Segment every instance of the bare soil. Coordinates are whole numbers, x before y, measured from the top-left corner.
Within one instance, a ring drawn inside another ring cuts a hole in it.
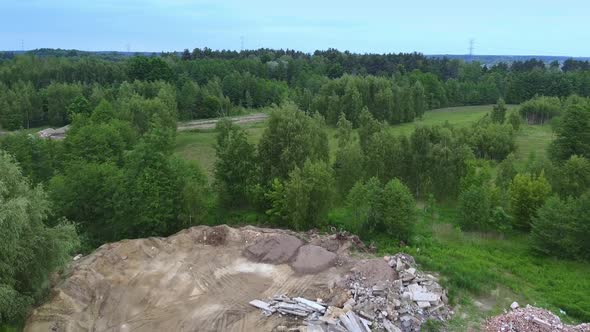
[[[246,227],[236,229],[225,226],[209,227],[199,225],[167,238],[154,238],[127,240],[102,246],[93,253],[73,263],[63,282],[54,288],[51,300],[34,311],[27,321],[24,332],[47,331],[270,331],[281,325],[286,325],[285,319],[277,316],[266,317],[257,309],[247,304],[254,299],[266,299],[278,294],[285,294],[313,299],[321,298],[328,302],[332,299],[342,298],[341,290],[336,286],[355,264],[356,260],[350,257],[351,241],[339,238],[335,235],[311,236],[286,231]],[[315,246],[299,251],[300,246],[309,243],[329,243],[334,252]],[[296,262],[301,265],[297,272],[292,266]],[[296,326],[302,322],[292,319],[291,325]]]

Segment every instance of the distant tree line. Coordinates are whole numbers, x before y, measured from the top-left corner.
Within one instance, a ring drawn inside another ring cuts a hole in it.
[[[508,103],[520,103],[538,95],[563,98],[573,94],[585,97],[590,96],[590,70],[587,62],[570,59],[565,62],[562,68],[554,64],[548,66],[540,60],[517,61],[510,64],[501,63],[488,67],[475,62],[467,63],[446,58],[430,58],[418,53],[382,54],[358,54],[331,49],[310,54],[296,51],[263,49],[242,51],[215,51],[205,48],[181,53],[164,53],[159,56],[110,57],[108,53],[95,55],[75,51],[55,50],[43,50],[0,59],[0,127],[10,130],[44,125],[59,126],[70,120],[55,115],[68,107],[80,94],[90,101],[99,89],[111,103],[116,96],[109,92],[116,91],[123,82],[146,81],[163,81],[173,86],[180,120],[185,120],[237,113],[244,109],[277,105],[291,99],[303,110],[320,112],[329,124],[334,125],[339,115],[338,107],[347,107],[346,116],[356,127],[361,108],[366,106],[376,119],[396,123],[411,121],[426,110],[448,106],[492,104],[501,97]],[[357,111],[351,109],[360,105]]]

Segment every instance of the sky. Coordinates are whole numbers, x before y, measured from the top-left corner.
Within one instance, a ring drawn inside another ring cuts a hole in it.
[[[590,56],[590,43],[588,39],[590,24],[590,0],[567,0],[563,1],[533,0],[398,0],[297,0],[293,1],[269,0],[0,0],[0,50],[14,50],[44,48],[55,48],[100,51],[168,51],[208,47],[214,49],[240,49],[243,45],[244,49],[265,48],[286,48],[309,52],[319,49],[335,48],[359,53],[420,52],[427,54],[468,54],[470,39],[474,40],[473,54],[543,55]]]

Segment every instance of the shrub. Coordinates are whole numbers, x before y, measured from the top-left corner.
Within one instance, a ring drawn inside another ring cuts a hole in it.
[[[551,190],[550,186],[542,172],[540,176],[535,176],[528,174],[517,174],[514,178],[510,186],[510,204],[511,212],[514,218],[514,227],[519,230],[528,231],[531,227],[531,220],[535,217],[537,209],[543,205]]]
[[[414,232],[416,216],[416,205],[413,197],[408,188],[397,179],[393,179],[384,186],[382,198],[382,212],[384,228],[387,233],[398,240],[408,242],[411,238]]]
[[[408,188],[397,179],[393,179],[383,186],[377,178],[373,177],[366,182],[357,182],[351,190],[348,196],[348,208],[352,213],[353,223],[356,227],[362,229],[364,234],[382,232],[400,241],[409,241],[413,235],[415,231],[416,212],[415,201]]]
[[[526,118],[529,124],[542,124],[554,117],[560,114],[561,108],[561,101],[556,97],[537,96],[521,104],[519,110],[521,117]]]

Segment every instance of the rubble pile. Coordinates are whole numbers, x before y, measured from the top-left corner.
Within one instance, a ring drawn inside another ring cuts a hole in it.
[[[385,263],[380,259],[363,261],[351,269],[351,273],[345,276],[338,286],[344,289],[345,297],[339,301],[330,301],[331,306],[320,299],[313,301],[297,297],[292,299],[284,295],[275,296],[268,302],[255,300],[249,303],[262,310],[265,315],[269,316],[275,313],[282,315],[292,315],[303,318],[308,330],[364,332],[375,331],[402,332],[419,331],[421,325],[428,319],[446,321],[452,314],[447,305],[447,296],[435,276],[418,271],[413,257],[401,253],[393,256],[384,256]],[[386,266],[387,271],[383,271],[383,265]]]
[[[520,308],[516,302],[511,305],[512,311],[492,318],[487,320],[484,325],[484,330],[490,332],[549,332],[553,331],[574,332],[590,332],[590,324],[585,323],[575,326],[568,325],[562,323],[559,317],[546,310],[528,305],[524,308]]]
[[[69,129],[69,125],[63,127],[55,129],[53,128],[47,128],[37,132],[37,136],[41,138],[59,140],[61,140],[65,138],[66,133]]]

